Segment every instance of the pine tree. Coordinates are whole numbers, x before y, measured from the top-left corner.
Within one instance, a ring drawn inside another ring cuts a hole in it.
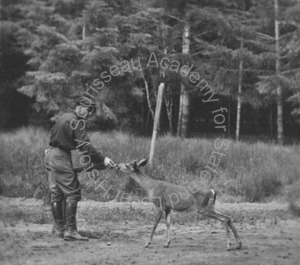
[[[263,55],[266,61],[269,61],[269,72],[261,76],[260,75],[260,80],[257,84],[259,92],[270,97],[276,95],[277,113],[277,140],[279,144],[283,144],[284,138],[283,109],[286,102],[286,95],[288,95],[290,89],[293,88],[292,81],[297,73],[298,71],[296,66],[290,64],[293,58],[299,56],[297,52],[291,51],[288,56],[286,56],[289,49],[285,47],[290,47],[290,43],[293,43],[292,38],[297,35],[297,16],[290,15],[292,9],[295,15],[299,10],[299,5],[295,5],[294,1],[283,1],[279,3],[277,0],[267,2],[271,8],[266,8],[266,5],[258,5],[258,9],[263,13],[263,19],[265,21],[263,30],[269,34],[274,48],[269,50],[269,52]]]

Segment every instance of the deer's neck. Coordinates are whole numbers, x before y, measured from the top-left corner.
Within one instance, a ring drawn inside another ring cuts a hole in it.
[[[145,174],[141,172],[133,172],[131,175],[131,176],[147,193],[148,195],[152,189],[155,188],[157,181],[151,178]]]

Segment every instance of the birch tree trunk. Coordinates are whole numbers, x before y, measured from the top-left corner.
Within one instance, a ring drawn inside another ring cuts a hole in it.
[[[181,85],[184,87],[182,97],[182,122],[181,137],[185,138],[188,136],[189,130],[189,118],[190,102],[190,98],[188,93],[186,89],[183,84]]]
[[[238,88],[237,103],[237,112],[236,129],[236,140],[238,141],[240,138],[240,133],[241,115],[241,109],[242,103],[241,99],[242,89],[242,83],[243,65],[243,58],[241,57],[240,59],[239,68]],[[243,46],[243,38],[241,39],[240,48],[241,55],[242,57]]]
[[[277,140],[278,144],[283,144],[283,104],[282,89],[280,85],[281,84],[277,84],[276,93],[277,91]],[[276,59],[276,75],[279,76],[280,74],[280,56],[279,37],[279,29],[278,10],[279,12],[278,5],[278,0],[274,0],[275,18],[275,39]]]
[[[181,83],[180,104],[178,119],[177,135],[181,137],[185,138],[188,136],[189,128],[189,118],[190,102],[189,95],[183,83]],[[185,54],[189,54],[190,50],[190,26],[188,22],[186,22],[184,26],[183,34],[182,53]]]
[[[144,85],[145,85],[146,95],[148,107],[154,121],[154,112],[151,105],[150,96],[148,84],[146,79],[143,77]]]
[[[182,111],[183,113],[182,109],[183,99],[182,93],[183,95],[183,88],[181,85],[180,90],[181,88],[180,93],[179,108],[178,116],[177,131],[177,136],[179,137],[181,136],[182,126]]]

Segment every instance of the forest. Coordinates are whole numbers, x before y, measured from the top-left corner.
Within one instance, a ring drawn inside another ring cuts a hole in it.
[[[93,94],[99,107],[96,117],[88,124],[92,130],[106,130],[117,129],[144,135],[151,134],[160,83],[164,86],[159,132],[184,137],[219,135],[239,140],[244,137],[274,141],[281,144],[299,139],[300,65],[300,2],[295,0],[157,0],[54,0],[3,0],[1,4],[0,89],[1,96],[0,113],[0,129],[5,130],[29,125],[48,126],[50,119],[74,108],[74,101],[85,92]],[[219,109],[224,109],[219,113],[213,112]]]

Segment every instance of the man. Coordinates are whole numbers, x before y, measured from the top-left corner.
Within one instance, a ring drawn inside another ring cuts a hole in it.
[[[88,240],[88,238],[81,236],[77,231],[76,220],[77,204],[81,197],[80,185],[76,173],[73,169],[71,161],[71,150],[78,149],[88,156],[96,169],[102,169],[109,166],[114,167],[114,163],[110,158],[105,157],[92,146],[86,131],[85,124],[86,120],[92,116],[96,111],[96,105],[92,100],[84,96],[79,98],[75,111],[71,113],[66,113],[60,116],[56,121],[51,130],[50,140],[49,144],[50,148],[45,151],[45,163],[46,167],[49,172],[49,184],[51,195],[51,208],[56,227],[56,233],[58,237],[63,238],[68,241],[75,240]]]

